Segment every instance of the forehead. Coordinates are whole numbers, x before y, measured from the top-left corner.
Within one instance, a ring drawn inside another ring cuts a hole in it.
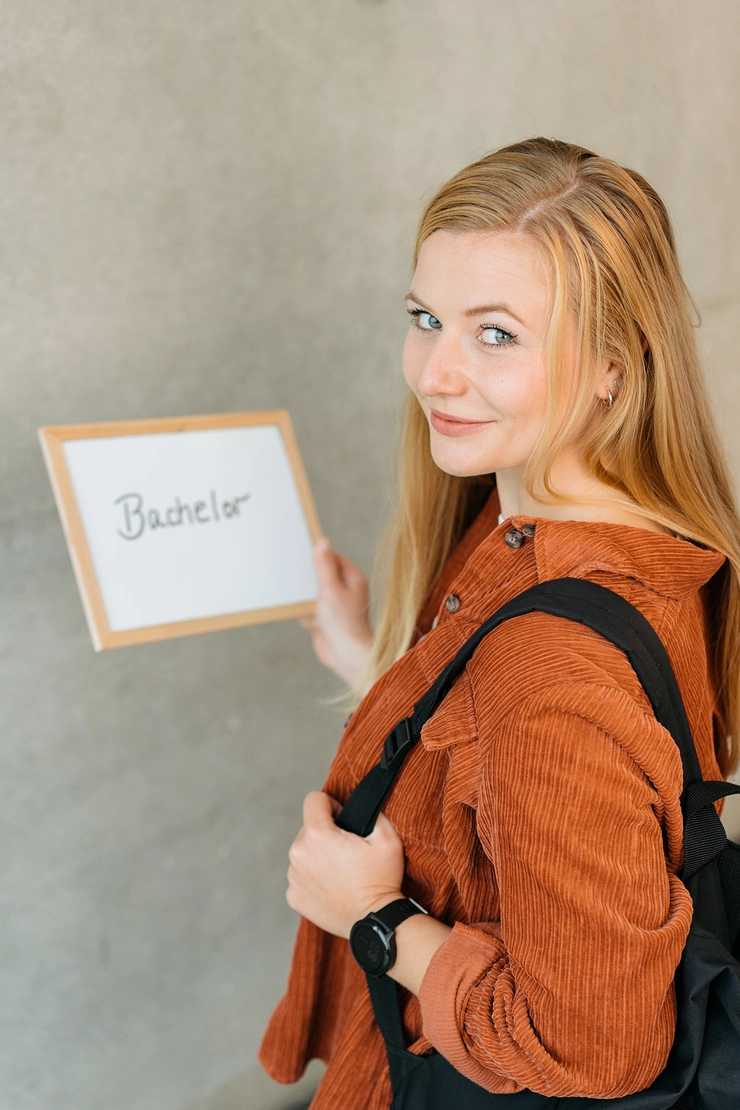
[[[443,299],[447,309],[464,311],[472,306],[502,301],[537,314],[545,314],[549,303],[549,287],[541,253],[531,238],[523,234],[439,230],[430,235],[422,244],[413,283],[415,291],[428,303],[436,298]]]

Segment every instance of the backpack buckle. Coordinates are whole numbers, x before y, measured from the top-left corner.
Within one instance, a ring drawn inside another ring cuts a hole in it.
[[[394,772],[399,768],[414,743],[414,739],[410,726],[410,718],[405,718],[398,723],[393,730],[386,738],[379,764],[382,769]]]

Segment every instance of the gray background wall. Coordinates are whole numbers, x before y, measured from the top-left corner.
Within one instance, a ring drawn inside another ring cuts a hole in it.
[[[368,569],[387,503],[411,233],[423,196],[462,164],[505,142],[539,132],[582,142],[640,169],[664,195],[675,218],[685,270],[701,309],[712,390],[738,477],[740,254],[737,185],[740,169],[740,7],[730,0],[423,0],[224,0],[208,4],[194,0],[4,0],[0,13],[0,326],[2,330],[2,804],[0,808],[0,1107],[5,1110],[256,1110],[290,1105],[303,1091],[283,1090],[261,1075],[254,1058],[264,1021],[282,989],[295,922],[283,899],[285,859],[305,789],[319,786],[340,732],[341,716],[319,700],[337,689],[313,659],[306,635],[292,622],[93,655],[35,436],[39,424],[286,406],[292,414],[323,524],[339,548]]]

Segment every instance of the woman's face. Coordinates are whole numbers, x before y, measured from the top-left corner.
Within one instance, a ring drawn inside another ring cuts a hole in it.
[[[524,466],[530,456],[546,418],[548,385],[544,344],[550,297],[541,259],[533,243],[526,236],[496,233],[436,231],[424,241],[407,302],[412,321],[404,349],[403,366],[406,381],[416,395],[429,421],[431,451],[435,462],[445,472],[460,476],[488,473]],[[565,338],[566,362],[574,348],[575,325],[571,322]]]

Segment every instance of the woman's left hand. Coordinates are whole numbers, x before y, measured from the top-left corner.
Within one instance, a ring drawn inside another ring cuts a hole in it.
[[[391,822],[381,813],[371,834],[364,838],[341,829],[334,823],[341,804],[325,792],[312,792],[306,796],[303,809],[304,823],[289,852],[288,888],[286,899],[290,907],[327,932],[347,938],[354,922],[397,898],[403,897],[401,887],[405,870],[403,845]]]

